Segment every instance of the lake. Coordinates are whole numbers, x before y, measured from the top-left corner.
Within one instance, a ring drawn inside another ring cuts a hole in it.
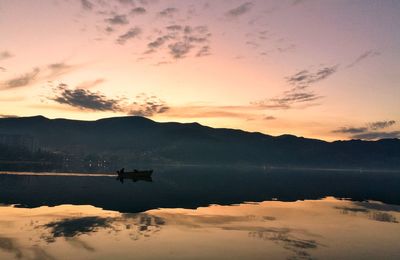
[[[227,259],[400,259],[400,173],[293,170],[269,170],[196,167],[188,168],[156,169],[151,181],[138,181],[126,180],[122,183],[116,180],[115,176],[108,174],[0,173],[0,259]]]

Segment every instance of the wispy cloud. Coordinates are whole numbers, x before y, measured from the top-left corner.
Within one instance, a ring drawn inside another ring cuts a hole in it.
[[[333,131],[332,132],[334,133],[338,133],[353,134],[365,133],[369,129],[366,127],[342,127]]]
[[[87,0],[81,0],[80,3],[81,1],[81,5],[83,9],[89,11],[93,9],[94,5],[91,1]]]
[[[388,128],[396,124],[396,121],[392,120],[388,121],[381,121],[373,122],[368,124],[370,129],[376,130]]]
[[[276,120],[277,118],[273,116],[266,116],[265,115],[264,120]]]
[[[54,63],[47,66],[48,74],[44,76],[44,79],[47,80],[52,80],[57,78],[61,76],[71,72],[79,68],[79,65],[74,65],[68,64],[64,62],[60,62],[58,63]]]
[[[141,7],[135,7],[137,8],[133,8],[130,12],[131,15],[139,15],[144,14],[148,11],[145,8]]]
[[[127,19],[126,15],[119,15],[117,14],[109,18],[105,19],[105,21],[111,25],[124,25],[129,24],[129,20]]]
[[[0,118],[18,118],[18,116],[16,115],[2,114],[0,114]]]
[[[166,34],[168,35],[165,35],[158,37],[153,41],[152,41],[146,45],[149,47],[149,49],[153,50],[160,47],[166,43],[169,40],[174,38],[174,36],[172,35]]]
[[[77,84],[77,88],[84,89],[90,89],[95,87],[105,82],[106,80],[103,78],[97,78],[99,79],[89,81],[85,81],[78,85]]]
[[[304,91],[300,92],[291,90],[283,93],[275,98],[271,98],[258,101],[251,102],[251,104],[264,109],[280,110],[296,108],[305,108],[311,106],[316,105],[316,103],[311,103],[320,99],[323,97],[318,95],[313,92],[306,92]]]
[[[168,46],[169,50],[170,48],[170,54],[174,57],[172,58],[179,59],[185,57],[185,56],[193,47],[192,45],[186,42],[176,42],[169,45]]]
[[[14,55],[7,51],[4,51],[0,52],[0,60],[4,60],[10,58],[12,58]]]
[[[249,12],[252,8],[254,4],[251,2],[247,2],[245,3],[244,3],[239,6],[229,10],[227,13],[228,16],[233,17],[237,17],[245,14]]]
[[[35,82],[38,78],[38,77],[40,70],[39,68],[34,68],[32,71],[16,77],[10,79],[6,81],[1,84],[1,89],[9,89],[22,87],[27,86]]]
[[[74,65],[68,64],[64,62],[55,63],[44,66],[34,68],[30,71],[15,77],[9,79],[3,82],[0,82],[0,90],[4,90],[22,87],[27,87],[40,82],[51,81],[71,72],[79,68],[81,65]]]
[[[170,31],[180,31],[184,28],[183,27],[182,25],[169,25],[171,26],[167,26],[166,29]]]
[[[335,66],[322,67],[317,70],[313,72],[308,70],[303,70],[299,72],[286,78],[288,84],[292,86],[292,88],[273,98],[269,98],[257,101],[251,102],[251,104],[260,107],[267,109],[278,109],[305,108],[311,106],[317,105],[316,101],[322,98],[322,96],[309,89],[312,85],[329,77],[335,73],[338,69],[338,65],[333,65]]]
[[[209,105],[211,106],[203,105],[187,105],[185,106],[177,106],[171,107],[168,111],[168,117],[177,118],[193,118],[191,119],[200,118],[233,118],[246,119],[250,118],[257,117],[257,115],[254,110],[254,107],[246,106],[215,106]]]
[[[159,32],[158,36],[147,44],[148,49],[144,54],[148,54],[162,50],[165,45],[168,52],[170,56],[174,59],[179,59],[187,57],[192,50],[196,53],[194,57],[200,57],[210,55],[210,49],[209,42],[211,34],[208,30],[208,26],[196,26],[180,25],[177,24],[173,25],[165,26],[164,30]]]
[[[164,9],[158,13],[160,15],[158,16],[165,17],[171,17],[179,11],[177,8],[173,7],[169,7]]]
[[[353,67],[363,61],[369,58],[375,57],[381,55],[381,53],[379,51],[375,50],[369,50],[363,53],[359,56],[352,62],[348,65],[345,67],[349,68]]]
[[[137,96],[136,95],[136,100],[133,104],[131,108],[128,112],[131,115],[149,117],[153,116],[156,114],[161,114],[167,112],[170,108],[164,101],[160,99],[155,96],[148,96],[145,94],[141,94]]]
[[[122,45],[126,43],[126,41],[130,40],[131,39],[135,38],[141,34],[142,30],[138,27],[134,27],[129,30],[124,34],[120,35],[117,40],[117,43]]]
[[[297,5],[302,4],[306,2],[306,0],[293,0],[292,3],[292,5]]]
[[[207,56],[211,55],[210,48],[211,47],[207,45],[202,47],[201,48],[197,53],[196,56],[199,57]]]
[[[393,131],[391,132],[369,132],[353,135],[352,138],[357,139],[370,140],[385,139],[400,138],[400,131]]]
[[[325,79],[336,73],[338,69],[338,65],[333,65],[335,66],[324,67],[320,68],[317,70],[313,72],[308,70],[303,70],[297,73],[286,78],[288,83],[298,88],[302,89],[308,87],[313,84],[320,81]]]
[[[134,6],[135,4],[135,0],[116,0],[121,4],[126,5],[130,5]]]
[[[335,133],[350,134],[350,138],[357,139],[373,140],[377,139],[388,138],[400,138],[400,131],[390,131],[386,132],[378,131],[376,130],[381,130],[392,127],[397,123],[393,120],[389,120],[387,121],[380,121],[368,123],[362,127],[342,127],[331,132]]]

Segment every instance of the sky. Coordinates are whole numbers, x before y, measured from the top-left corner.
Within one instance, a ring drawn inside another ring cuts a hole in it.
[[[400,1],[394,0],[217,0],[0,0],[0,117],[44,115],[49,118],[64,118],[86,120],[129,115],[144,116],[159,122],[198,122],[206,126],[240,129],[274,135],[290,134],[326,140],[400,138],[400,32]]]

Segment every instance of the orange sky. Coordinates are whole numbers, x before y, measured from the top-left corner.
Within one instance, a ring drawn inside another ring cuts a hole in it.
[[[315,0],[259,1],[221,1],[91,0],[1,0],[0,8],[0,116],[26,116],[39,114],[52,118],[93,119],[125,115],[141,115],[160,121],[199,122],[208,126],[236,128],[276,135],[291,134],[328,140],[354,138],[369,139],[400,137],[400,85],[400,36],[397,32],[400,25],[400,3],[393,1],[319,1]]]

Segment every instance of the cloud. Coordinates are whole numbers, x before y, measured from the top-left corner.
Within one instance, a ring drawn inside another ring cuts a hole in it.
[[[392,120],[388,121],[381,121],[369,123],[369,128],[373,129],[371,130],[375,130],[384,129],[390,127],[396,124],[396,121]]]
[[[265,115],[264,120],[276,120],[276,117],[272,116],[266,116]]]
[[[186,42],[175,42],[175,43],[168,45],[169,51],[170,49],[170,54],[176,59],[184,58],[187,53],[191,50],[193,46]]]
[[[235,118],[246,119],[256,117],[258,116],[254,112],[254,107],[248,106],[217,106],[195,105],[188,105],[186,106],[181,106],[171,107],[168,113],[168,117],[179,118]]]
[[[76,69],[80,66],[76,65],[71,65],[64,62],[55,63],[44,66],[38,67],[33,68],[32,71],[26,73],[16,77],[12,78],[0,83],[0,89],[3,90],[21,87],[26,87],[39,82],[51,81]]]
[[[244,3],[241,5],[228,11],[227,14],[229,16],[233,17],[237,17],[242,15],[250,11],[254,4],[250,2],[246,2],[248,3]]]
[[[202,37],[192,36],[189,36],[185,37],[185,39],[187,42],[194,43],[203,43],[208,41],[208,37]]]
[[[7,71],[6,70],[4,67],[0,67],[0,71],[3,72]]]
[[[183,26],[179,25],[169,25],[171,26],[167,26],[166,29],[172,31],[181,31],[183,28]]]
[[[160,47],[167,41],[173,38],[172,36],[168,35],[164,35],[159,37],[155,40],[147,44],[147,46],[151,49],[159,48]]]
[[[129,5],[135,5],[135,1],[133,0],[117,0],[120,4]]]
[[[331,132],[336,133],[342,133],[357,134],[364,133],[369,130],[368,129],[367,127],[342,127],[338,129],[337,129]]]
[[[180,10],[176,9],[178,8],[171,7],[169,7],[159,12],[159,16],[164,17],[171,17]]]
[[[368,123],[363,127],[342,127],[331,132],[336,133],[350,134],[350,137],[354,139],[359,139],[372,140],[386,138],[400,138],[400,131],[394,131],[388,132],[376,131],[388,128],[396,124],[396,121],[392,120],[387,121],[380,121]]]
[[[46,77],[45,75],[45,80],[52,80],[56,78],[66,74],[74,70],[79,67],[79,66],[67,64],[65,62],[61,62],[59,63],[54,63],[47,66],[47,68],[49,71],[48,75]]]
[[[10,58],[11,58],[15,55],[13,55],[9,52],[7,51],[4,51],[0,52],[0,60],[4,60]]]
[[[0,118],[17,118],[20,116],[15,115],[1,114],[0,113]]]
[[[303,108],[308,107],[316,104],[310,104],[309,102],[315,101],[323,97],[311,92],[299,92],[291,90],[285,92],[281,95],[277,97],[263,100],[259,101],[251,102],[251,104],[262,108],[269,109],[284,109],[299,108]]]
[[[93,92],[89,90],[81,88],[71,89],[65,84],[60,83],[54,92],[56,92],[56,96],[50,99],[56,102],[61,104],[65,104],[82,109],[86,109],[96,111],[120,111],[119,104],[120,100],[114,99],[110,99],[98,92]]]
[[[325,79],[336,73],[338,69],[338,65],[334,65],[334,66],[327,67],[323,67],[314,72],[310,72],[309,70],[303,70],[293,75],[286,78],[288,83],[300,89],[305,88],[315,83]]]
[[[16,77],[8,80],[2,83],[1,85],[1,89],[9,89],[27,86],[31,84],[37,80],[40,70],[39,68],[34,68],[32,71]]]
[[[99,111],[122,112],[131,115],[148,117],[167,112],[170,108],[166,103],[166,102],[155,96],[149,96],[143,93],[136,96],[133,102],[129,101],[126,97],[110,98],[99,92],[89,90],[89,88],[102,83],[104,79],[96,79],[98,80],[84,82],[74,88],[70,88],[67,84],[62,83],[53,89],[54,93],[53,97],[47,98],[60,104],[66,105],[84,110]]]
[[[129,24],[129,22],[126,16],[127,15],[114,15],[113,17],[105,19],[105,21],[112,25],[124,25]]]
[[[311,73],[309,70],[303,70],[293,75],[286,78],[287,82],[293,87],[289,90],[284,92],[276,97],[253,102],[251,104],[267,109],[283,109],[300,108],[304,108],[316,105],[315,101],[320,99],[323,97],[308,89],[313,84],[327,78],[336,72],[338,68],[338,65],[328,67],[323,67]]]
[[[220,110],[212,110],[208,111],[189,111],[185,113],[178,115],[172,115],[173,117],[190,118],[244,118],[244,115],[240,113],[233,112]]]
[[[306,0],[293,0],[292,3],[293,6],[296,5],[302,4],[306,2]]]
[[[361,62],[366,59],[374,57],[381,55],[382,54],[378,51],[374,50],[369,50],[363,53],[352,62],[348,65],[345,67],[349,68],[353,67]]]
[[[158,35],[161,35],[151,41],[147,44],[148,50],[144,53],[147,54],[152,53],[160,50],[164,50],[163,46],[168,42],[166,50],[174,60],[184,58],[193,50],[197,51],[195,57],[200,57],[208,55],[211,55],[210,50],[209,41],[211,34],[208,30],[208,26],[188,26],[180,25],[174,24],[176,25],[170,25],[165,27],[165,31],[160,31]],[[170,63],[172,61],[161,61],[164,62]]]
[[[210,48],[211,47],[207,45],[205,46],[204,46],[197,52],[196,57],[200,57],[207,56],[211,55]]]
[[[123,45],[128,40],[136,37],[140,35],[142,31],[139,27],[134,27],[129,30],[124,34],[120,35],[117,40],[117,43]]]
[[[312,101],[317,99],[320,98],[320,97],[315,94],[311,92],[307,93],[307,92],[298,93],[288,92],[290,93],[285,93],[285,95],[281,97],[275,98],[270,99],[271,101],[282,104],[290,104],[302,102]]]
[[[78,88],[85,89],[89,89],[97,86],[98,85],[99,85],[105,82],[106,80],[103,78],[98,78],[98,79],[90,81],[87,81],[83,82],[76,87]]]
[[[81,5],[83,9],[88,11],[92,10],[94,6],[93,3],[88,0],[81,0]]]
[[[154,96],[148,96],[144,94],[141,94],[136,97],[137,101],[133,103],[133,104],[128,112],[130,115],[148,117],[154,116],[156,114],[161,114],[167,112],[170,108],[164,101]]]
[[[145,14],[147,12],[145,8],[141,7],[135,7],[137,8],[133,8],[130,13],[132,15],[138,15]]]
[[[371,140],[384,139],[400,138],[400,131],[393,131],[391,132],[369,132],[353,135],[352,138],[357,139]]]

